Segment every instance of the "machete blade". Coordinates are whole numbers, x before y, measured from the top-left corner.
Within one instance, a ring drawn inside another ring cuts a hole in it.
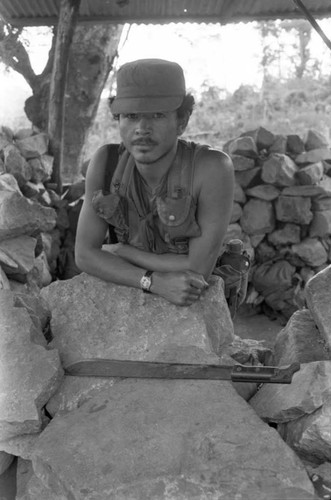
[[[300,363],[294,363],[286,367],[250,366],[237,364],[232,366],[225,365],[190,364],[124,360],[116,360],[97,358],[92,358],[73,363],[65,368],[65,374],[70,376],[91,377],[112,377],[135,378],[181,379],[220,380],[230,380],[236,382],[279,383],[287,384],[291,383],[293,374],[300,369]]]

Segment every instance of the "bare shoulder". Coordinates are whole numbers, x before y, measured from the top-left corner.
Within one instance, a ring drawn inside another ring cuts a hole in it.
[[[201,186],[201,184],[206,182],[209,184],[220,182],[224,183],[225,181],[232,182],[234,178],[234,167],[231,159],[227,154],[220,150],[206,148],[202,148],[199,152],[196,158],[195,173],[196,182]]]

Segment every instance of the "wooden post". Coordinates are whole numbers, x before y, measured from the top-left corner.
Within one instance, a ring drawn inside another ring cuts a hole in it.
[[[58,193],[61,194],[62,190],[61,170],[62,164],[64,121],[64,107],[66,83],[69,54],[71,44],[77,20],[80,3],[81,0],[61,0],[59,17],[57,29],[55,50],[53,68],[50,85],[49,111],[48,120],[48,131],[50,143],[50,152],[54,158],[52,178],[51,181],[56,184]]]

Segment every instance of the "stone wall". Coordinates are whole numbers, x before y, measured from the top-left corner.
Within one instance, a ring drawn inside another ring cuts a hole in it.
[[[15,135],[8,127],[0,127],[0,289],[38,289],[47,285],[55,279],[63,277],[65,270],[69,265],[73,266],[73,259],[68,263],[68,254],[72,256],[72,243],[74,238],[71,232],[71,220],[75,215],[75,207],[70,205],[65,193],[60,197],[49,183],[52,171],[53,159],[48,153],[48,138],[46,134],[30,129],[19,130]],[[66,250],[71,240],[70,253]]]
[[[253,261],[248,292],[247,301],[255,306],[263,305],[266,311],[270,310],[281,312],[287,320],[296,310],[304,305],[304,286],[310,278],[330,263],[331,259],[331,150],[327,139],[317,132],[310,129],[303,139],[296,135],[276,135],[261,127],[227,143],[224,149],[232,158],[235,170],[236,185],[232,217],[227,238],[236,237],[243,239]]]

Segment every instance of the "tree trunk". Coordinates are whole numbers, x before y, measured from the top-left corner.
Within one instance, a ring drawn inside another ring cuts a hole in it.
[[[84,150],[88,132],[94,121],[102,91],[112,68],[123,26],[104,25],[90,26],[77,26],[70,56],[65,107],[65,128],[63,163],[63,179],[70,182],[74,181],[79,175],[81,165],[84,158]]]
[[[64,129],[64,105],[67,79],[68,61],[77,19],[80,4],[80,0],[61,0],[60,12],[58,24],[52,74],[50,82],[50,88],[48,112],[48,130],[50,145],[50,152],[54,158],[52,177],[52,181],[57,185],[57,190],[61,195],[62,189],[62,160]]]

